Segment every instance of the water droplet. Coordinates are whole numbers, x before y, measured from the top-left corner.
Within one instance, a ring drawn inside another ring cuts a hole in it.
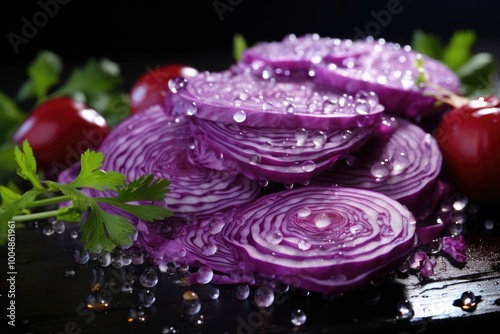
[[[332,222],[331,221],[327,214],[323,213],[320,214],[314,217],[314,221],[315,225],[319,228],[324,228],[330,226]]]
[[[310,172],[314,171],[316,167],[316,163],[314,161],[310,160],[305,160],[307,161],[302,162],[301,167],[304,172]]]
[[[214,235],[215,234],[219,233],[223,228],[225,225],[224,221],[221,219],[212,219],[209,224],[208,227],[209,232]]]
[[[185,114],[189,116],[192,116],[196,114],[197,112],[197,107],[196,103],[192,102],[191,103],[187,103],[184,105],[185,109]]]
[[[413,307],[410,301],[409,300],[405,300],[403,301],[398,303],[397,308],[397,313],[398,311],[397,318],[400,319],[409,319],[413,317],[414,316],[414,312]]]
[[[236,107],[241,107],[242,103],[243,105],[243,100],[238,97],[233,100],[233,105]]]
[[[134,307],[129,310],[129,314],[127,320],[128,323],[145,323],[147,320],[147,318],[143,309],[141,308],[143,307]]]
[[[465,291],[461,296],[460,300],[462,305],[461,304],[462,309],[467,310],[471,309],[475,307],[477,303],[476,302],[476,298],[475,294],[471,291]]]
[[[67,270],[65,273],[65,277],[70,278],[74,278],[76,276],[76,272],[73,270]]]
[[[307,315],[300,309],[299,309],[292,311],[290,317],[291,323],[295,326],[299,326],[304,325],[307,319]]]
[[[177,334],[180,332],[174,327],[164,327],[162,331],[162,334]]]
[[[74,253],[74,257],[75,261],[79,264],[85,264],[89,261],[90,257],[89,253],[86,249],[82,248],[77,248]]]
[[[156,297],[154,293],[150,290],[142,290],[139,294],[138,296],[140,304],[144,307],[148,308],[152,306],[156,300]]]
[[[355,224],[351,226],[350,225],[349,230],[350,232],[355,235],[359,233],[363,230],[363,226],[359,224]]]
[[[278,231],[268,231],[265,235],[265,240],[271,244],[276,245],[280,243],[283,239],[283,235]]]
[[[428,249],[431,254],[438,254],[442,249],[442,240],[443,239],[439,238],[431,241],[427,246]]]
[[[127,266],[131,264],[132,262],[132,258],[130,254],[126,252],[123,252],[121,258],[121,260],[124,266]]]
[[[237,111],[233,114],[233,120],[238,123],[241,123],[245,121],[246,119],[246,115],[245,111],[241,110]]]
[[[254,300],[257,306],[259,307],[263,307],[263,308],[271,306],[274,301],[275,296],[273,290],[267,285],[263,285],[258,287],[255,291],[254,296]]]
[[[310,216],[312,212],[310,208],[305,207],[300,209],[299,209],[297,213],[298,217],[303,218]]]
[[[110,265],[111,261],[111,256],[109,252],[104,250],[99,253],[98,259],[101,266],[106,267]]]
[[[78,232],[76,231],[71,231],[70,234],[70,238],[74,239],[78,238]]]
[[[368,102],[364,99],[358,99],[356,102],[355,109],[356,113],[360,115],[365,115],[369,114],[370,110],[370,106]]]
[[[298,244],[298,248],[305,251],[310,249],[311,248],[311,244],[307,239],[303,238],[304,239],[299,240]]]
[[[485,230],[490,231],[494,229],[495,224],[493,220],[491,219],[486,219],[484,222],[484,226]]]
[[[133,288],[131,283],[126,282],[124,283],[123,283],[121,287],[121,291],[122,293],[126,293],[129,294],[133,292]]]
[[[142,286],[147,288],[151,288],[155,286],[158,282],[159,278],[157,271],[152,267],[150,267],[145,269],[143,273],[139,276],[139,281]]]
[[[298,130],[297,130],[295,134],[295,138],[297,143],[299,146],[304,144],[308,138],[308,132],[306,129],[302,128]]]
[[[261,163],[261,159],[260,155],[250,155],[248,159],[250,164],[255,165],[257,165]]]
[[[184,291],[182,305],[183,310],[186,314],[193,315],[199,313],[201,309],[201,304],[200,300],[198,296],[194,291],[189,290],[185,292]]]
[[[209,256],[215,254],[217,250],[217,245],[213,243],[209,242],[205,244],[204,244],[201,249],[201,253],[206,256]]]
[[[207,284],[211,282],[214,274],[213,275],[213,271],[210,267],[206,266],[200,266],[196,274],[196,282],[200,284]]]
[[[390,175],[390,170],[388,165],[385,161],[381,161],[373,164],[370,170],[372,175],[377,179],[381,179],[386,177]]]
[[[54,230],[57,234],[61,234],[65,231],[66,227],[65,223],[61,221],[56,221],[54,226]]]
[[[259,180],[259,183],[261,187],[267,187],[269,183],[269,181],[267,180]]]
[[[185,88],[187,83],[187,79],[182,77],[177,77],[169,80],[167,85],[170,91],[175,94],[176,93]]]
[[[468,202],[468,197],[464,194],[460,193],[456,193],[453,197],[453,201],[452,205],[455,210],[460,211],[464,210],[467,206]]]
[[[287,105],[285,109],[286,111],[286,113],[291,114],[293,114],[295,111],[295,107],[296,109],[295,105],[291,104]]]
[[[319,147],[323,146],[326,142],[327,141],[327,137],[325,133],[321,131],[319,131],[319,132],[313,135],[312,140],[315,145],[315,146]]]
[[[88,296],[86,300],[87,308],[96,310],[97,311],[101,311],[107,309],[110,305],[110,292],[106,290],[99,290],[92,293]]]
[[[141,265],[144,261],[144,255],[141,250],[136,250],[131,254],[132,262],[135,265]]]
[[[339,111],[338,110],[337,101],[331,100],[325,100],[322,105],[324,113],[329,114],[335,113]]]
[[[392,172],[393,175],[398,175],[402,173],[410,164],[410,162],[405,152],[399,152],[401,153],[395,155],[391,160]]]
[[[208,294],[210,299],[215,300],[219,298],[220,294],[220,290],[217,288],[215,287],[213,287],[209,289]]]
[[[342,139],[345,140],[349,139],[352,135],[352,131],[348,129],[347,129],[343,131],[342,135]]]
[[[249,296],[250,292],[250,288],[248,284],[241,284],[236,287],[235,295],[237,299],[242,300],[246,300]]]
[[[53,226],[51,225],[45,225],[42,230],[42,233],[47,236],[49,236],[53,235],[55,231]]]

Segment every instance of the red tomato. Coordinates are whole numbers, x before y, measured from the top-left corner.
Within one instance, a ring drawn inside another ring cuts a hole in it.
[[[130,91],[130,101],[131,115],[148,107],[159,103],[163,103],[172,94],[167,86],[170,79],[181,77],[187,79],[198,74],[198,72],[195,68],[182,64],[166,64],[168,65],[158,66],[155,68],[148,68],[136,81],[133,85]]]
[[[443,166],[444,176],[461,191],[471,199],[480,202],[495,202],[500,201],[500,99],[495,97],[487,97],[481,99],[473,100],[461,107],[453,109],[445,114],[438,127],[435,136],[443,155]]]
[[[57,97],[45,101],[32,111],[17,130],[13,138],[14,142],[20,145],[26,138],[31,146],[39,169],[48,172],[57,173],[79,160],[81,154],[87,149],[94,149],[98,147],[110,130],[105,120],[98,112],[82,103],[67,97]]]

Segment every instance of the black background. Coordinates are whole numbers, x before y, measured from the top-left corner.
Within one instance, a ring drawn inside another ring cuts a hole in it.
[[[415,29],[436,33],[445,41],[458,29],[475,29],[479,37],[475,49],[495,52],[500,40],[499,3],[494,1],[481,0],[469,1],[395,0],[371,1],[294,1],[227,0],[169,1],[136,0],[128,1],[35,0],[12,2],[0,12],[1,44],[0,89],[14,89],[17,84],[16,70],[22,71],[40,49],[49,49],[59,54],[66,63],[79,63],[91,57],[107,57],[118,62],[135,62],[138,67],[130,69],[129,80],[133,79],[144,67],[146,63],[180,61],[188,62],[193,61],[195,66],[218,70],[232,60],[232,38],[235,33],[241,33],[250,45],[263,40],[278,40],[290,33],[298,34],[317,33],[321,35],[342,38],[357,38],[357,31],[405,44],[410,43],[412,34]],[[25,38],[22,42],[12,42],[17,36]],[[26,21],[35,26],[35,31],[28,29]],[[390,14],[390,6],[397,8],[397,13]]]

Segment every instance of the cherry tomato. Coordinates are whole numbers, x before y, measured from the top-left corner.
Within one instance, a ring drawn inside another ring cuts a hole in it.
[[[84,104],[67,97],[58,97],[46,100],[32,110],[13,136],[13,141],[20,146],[24,140],[28,140],[33,150],[34,155],[37,161],[37,168],[46,172],[58,173],[75,162],[79,161],[81,153],[88,149],[94,149],[98,147],[110,130],[104,118],[95,110],[90,108]]]
[[[181,77],[187,79],[198,74],[198,72],[195,68],[182,64],[166,64],[168,65],[158,66],[155,68],[148,68],[136,81],[133,85],[130,91],[131,102],[130,100],[131,115],[150,106],[160,103],[168,102],[168,98],[172,94],[167,86],[170,79]]]
[[[435,133],[438,142],[443,155],[443,169],[444,175],[454,185],[471,199],[480,202],[500,202],[500,98],[489,96],[489,97],[472,100],[463,106],[451,110],[444,115]]]

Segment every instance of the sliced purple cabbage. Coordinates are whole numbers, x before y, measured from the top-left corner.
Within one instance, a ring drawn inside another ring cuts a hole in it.
[[[286,35],[281,41],[261,42],[243,51],[241,61],[243,63],[249,65],[256,74],[261,74],[267,71],[272,71],[273,75],[286,76],[301,74],[307,76],[312,69],[313,65],[325,60],[334,61],[341,61],[349,57],[354,57],[360,54],[363,50],[363,46],[348,39],[321,37],[317,34],[309,34],[297,37],[295,34]]]
[[[435,138],[430,135],[417,125],[400,117],[385,115],[377,132],[355,155],[355,160],[347,159],[341,161],[332,169],[318,175],[310,182],[314,184],[336,184],[341,186],[368,189],[382,193],[406,205],[418,219],[425,219],[432,213],[442,195],[440,189],[439,178],[442,162],[442,156]]]
[[[459,93],[460,87],[460,81],[457,75],[450,69],[439,61],[416,52],[409,47],[387,42],[382,39],[377,40],[365,40],[357,43],[363,43],[371,47],[367,51],[355,57],[346,58],[341,61],[326,61],[318,64],[315,68],[315,81],[324,84],[336,89],[342,89],[350,93],[362,90],[375,92],[378,96],[381,104],[385,107],[386,112],[417,118],[421,118],[440,113],[444,109],[435,107],[436,99],[429,94],[437,94],[436,86],[454,93]],[[417,63],[421,61],[421,67]]]
[[[251,66],[254,75],[275,77],[300,75],[311,78],[317,83],[352,94],[362,91],[375,92],[387,112],[417,118],[439,114],[444,109],[435,107],[436,100],[428,93],[438,93],[436,86],[454,93],[459,93],[460,81],[457,75],[441,62],[413,50],[409,45],[387,42],[383,39],[369,38],[355,41],[346,39],[323,37],[313,33],[299,37],[292,35],[286,36],[282,41],[261,42],[243,51],[241,63]]]
[[[242,174],[265,185],[269,182],[277,182],[290,185],[307,182],[312,177],[330,168],[340,159],[360,148],[364,145],[373,131],[374,126],[356,127],[351,129],[337,130],[308,130],[304,128],[294,129],[282,129],[251,127],[207,121],[196,117],[190,118],[191,130],[195,139],[195,152],[193,160],[202,165],[212,168]]]
[[[320,130],[343,129],[366,126],[375,123],[379,120],[384,108],[379,104],[376,95],[365,92],[357,92],[353,95],[345,94],[345,91],[321,86],[308,79],[284,78],[279,79],[258,77],[252,74],[251,68],[242,69],[237,70],[228,70],[220,72],[202,72],[198,75],[179,87],[174,87],[177,102],[176,107],[180,113],[185,113],[191,116],[220,123],[279,129],[294,129],[303,128]]]
[[[415,218],[408,209],[396,201],[380,193],[352,188],[318,186],[288,190],[267,195],[236,210],[226,222],[221,232],[225,241],[235,250],[239,263],[239,267],[266,277],[308,290],[326,293],[340,293],[363,287],[371,280],[387,274],[402,264],[415,246]]]
[[[218,211],[236,207],[253,200],[260,194],[261,186],[256,182],[249,179],[242,174],[232,175],[228,173],[211,169],[192,163],[189,158],[193,141],[188,123],[184,118],[169,115],[165,108],[157,105],[133,115],[114,128],[98,148],[104,155],[103,169],[116,171],[125,175],[129,181],[143,175],[153,174],[157,177],[165,178],[170,180],[169,192],[163,201],[158,201],[157,205],[169,208],[176,217],[202,216],[212,214]]]

